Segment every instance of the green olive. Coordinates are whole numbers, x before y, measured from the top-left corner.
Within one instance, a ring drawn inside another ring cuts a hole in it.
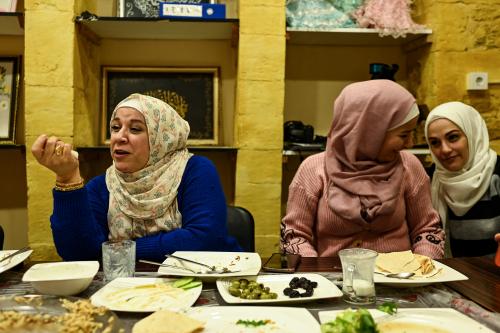
[[[239,297],[241,294],[241,292],[239,288],[229,287],[228,292],[229,290],[229,292],[232,296]]]

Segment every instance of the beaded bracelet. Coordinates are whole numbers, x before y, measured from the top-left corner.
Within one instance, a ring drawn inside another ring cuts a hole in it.
[[[71,191],[83,188],[84,186],[84,181],[82,177],[81,180],[79,182],[66,184],[64,183],[56,182],[55,189],[55,190],[60,191]]]

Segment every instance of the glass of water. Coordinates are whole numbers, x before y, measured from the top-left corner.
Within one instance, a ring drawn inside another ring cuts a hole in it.
[[[135,268],[136,246],[134,240],[123,240],[121,241],[107,241],[102,244],[102,249],[103,269],[105,281],[109,282],[118,277],[134,277]]]

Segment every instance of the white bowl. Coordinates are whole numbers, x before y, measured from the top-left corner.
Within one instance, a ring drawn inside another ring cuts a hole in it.
[[[41,294],[45,294],[61,296],[66,296],[78,294],[87,288],[91,283],[99,268],[99,261],[71,261],[69,262],[60,262],[36,264],[26,271],[22,279],[23,282],[31,282],[32,286]]]

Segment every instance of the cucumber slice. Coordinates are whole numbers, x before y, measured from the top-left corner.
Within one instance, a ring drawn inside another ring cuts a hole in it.
[[[186,290],[197,287],[203,284],[202,283],[200,280],[195,280],[191,282],[182,286],[181,288],[185,290]]]
[[[194,277],[184,277],[179,279],[178,279],[173,282],[172,285],[173,287],[177,288],[181,288],[185,289],[182,287],[190,283],[194,280]]]

